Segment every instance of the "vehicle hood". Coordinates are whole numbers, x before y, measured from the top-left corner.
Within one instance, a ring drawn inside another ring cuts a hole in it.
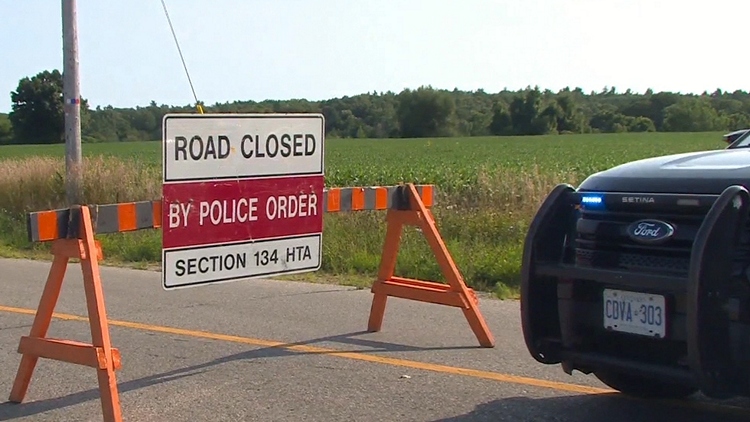
[[[649,158],[626,163],[592,175],[585,180],[578,188],[584,191],[606,191],[699,194],[719,194],[727,187],[734,184],[747,186],[750,179],[750,149],[726,149],[711,151],[694,152]]]

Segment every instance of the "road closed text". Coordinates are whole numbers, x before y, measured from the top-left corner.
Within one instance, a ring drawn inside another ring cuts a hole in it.
[[[321,234],[300,237],[259,241],[203,248],[165,251],[164,259],[165,287],[170,288],[247,277],[254,277],[277,273],[280,271],[289,272],[314,270],[320,267],[321,253]]]
[[[197,134],[188,136],[179,135],[174,137],[174,161],[223,160],[229,158],[230,154],[239,152],[244,159],[258,158],[256,159],[279,157],[283,158],[311,156],[315,155],[320,140],[313,133],[286,133],[278,134],[272,133],[263,136],[250,134],[246,134],[233,142],[228,135],[222,134],[203,136]]]
[[[203,117],[184,115],[167,115],[164,124],[164,136],[165,142],[163,154],[166,182],[246,177],[305,175],[322,175],[324,164],[325,125],[323,115],[268,116],[256,116],[226,115]]]

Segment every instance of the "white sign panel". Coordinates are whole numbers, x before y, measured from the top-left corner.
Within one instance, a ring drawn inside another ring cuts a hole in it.
[[[163,121],[164,153],[164,182],[209,179],[216,180],[229,178],[304,175],[322,174],[324,167],[323,155],[324,119],[321,114],[167,114]]]
[[[312,271],[320,268],[322,247],[320,234],[293,238],[271,239],[216,246],[212,246],[165,251],[163,268],[170,270],[165,273],[164,288],[171,289],[232,280],[247,278]]]

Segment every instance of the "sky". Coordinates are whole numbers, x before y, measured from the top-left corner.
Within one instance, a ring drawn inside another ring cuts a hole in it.
[[[665,90],[684,93],[723,90],[750,89],[750,59],[747,22],[750,17],[750,3],[736,0],[685,1],[671,0],[348,0],[165,0],[199,100],[207,104],[249,100],[304,98],[318,100],[370,92],[399,91],[426,85],[442,89],[483,90],[488,92],[537,86],[543,89],[582,88],[586,93],[614,86],[619,91]],[[81,94],[93,106],[135,107],[148,105],[152,100],[159,104],[180,105],[194,104],[194,99],[160,0],[81,0],[77,2]],[[62,69],[61,0],[0,0],[0,52],[0,112],[11,111],[10,93],[16,89],[19,80],[45,70]]]

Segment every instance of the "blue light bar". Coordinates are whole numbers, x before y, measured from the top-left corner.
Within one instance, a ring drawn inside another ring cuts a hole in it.
[[[603,198],[599,195],[585,195],[581,197],[581,202],[587,204],[600,204],[603,202]]]
[[[599,194],[581,194],[581,206],[587,208],[604,208],[604,200],[603,195]]]

